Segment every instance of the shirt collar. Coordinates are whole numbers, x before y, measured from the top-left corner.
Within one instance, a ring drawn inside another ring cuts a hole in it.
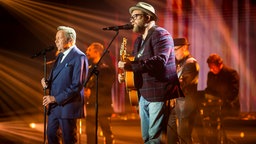
[[[64,54],[61,61],[62,62],[69,53],[75,46],[72,46],[65,51],[62,53]]]

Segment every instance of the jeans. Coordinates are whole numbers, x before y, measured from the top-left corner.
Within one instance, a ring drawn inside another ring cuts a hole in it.
[[[166,129],[167,125],[168,117],[166,112],[168,107],[165,102],[150,102],[144,99],[142,95],[140,98],[139,105],[139,110],[141,121],[141,127],[142,137],[145,144],[158,144],[165,143],[163,138],[166,136]]]

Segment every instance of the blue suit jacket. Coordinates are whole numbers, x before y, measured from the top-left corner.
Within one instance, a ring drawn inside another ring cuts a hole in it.
[[[55,114],[60,118],[80,118],[84,116],[83,108],[84,100],[84,93],[83,84],[87,76],[88,72],[88,62],[87,58],[83,52],[79,50],[75,45],[62,62],[62,63],[57,66],[57,65],[54,66],[52,70],[50,75],[49,80],[50,95],[54,96],[56,100],[56,103],[50,105],[49,110],[49,114]]]

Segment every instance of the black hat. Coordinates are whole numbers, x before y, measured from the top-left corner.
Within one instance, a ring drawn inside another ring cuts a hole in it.
[[[180,46],[187,45],[191,45],[187,42],[189,41],[185,38],[175,38],[173,39],[174,41],[174,46]]]

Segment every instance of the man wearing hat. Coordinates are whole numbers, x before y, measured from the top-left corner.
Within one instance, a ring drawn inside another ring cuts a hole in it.
[[[140,96],[139,103],[139,112],[141,120],[141,128],[142,136],[144,143],[156,143],[158,144],[167,142],[163,139],[166,134],[166,131],[169,114],[169,100],[179,96],[179,92],[182,93],[180,88],[178,79],[176,71],[174,51],[174,45],[173,40],[169,32],[163,28],[157,26],[156,24],[157,16],[154,7],[147,3],[143,2],[140,2],[133,6],[129,10],[131,16],[130,21],[133,26],[133,32],[140,34],[135,41],[133,52],[133,56],[136,57],[134,61],[119,62],[118,64],[119,68],[123,68],[126,70],[130,70],[134,72],[135,78],[135,84]],[[120,73],[118,76],[120,82],[124,79]]]
[[[191,144],[192,142],[192,133],[193,127],[195,120],[196,115],[198,112],[198,105],[200,101],[197,96],[197,89],[199,70],[199,65],[196,60],[196,59],[191,56],[189,50],[189,44],[186,38],[175,38],[174,41],[174,50],[176,61],[177,72],[181,88],[185,96],[186,97],[180,97],[176,99],[176,104],[174,109],[178,120],[177,130],[179,137],[180,144]],[[171,117],[169,120],[169,125],[174,126]]]

